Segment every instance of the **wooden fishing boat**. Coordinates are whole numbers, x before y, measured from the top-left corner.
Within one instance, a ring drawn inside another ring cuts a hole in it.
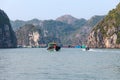
[[[58,43],[51,42],[53,43],[49,43],[48,46],[47,50],[54,51],[58,51],[62,48],[56,44]]]

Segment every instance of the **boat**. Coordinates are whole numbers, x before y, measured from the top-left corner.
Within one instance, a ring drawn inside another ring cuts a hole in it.
[[[82,46],[79,45],[75,46],[75,48],[82,48],[80,47]]]
[[[53,42],[51,43],[49,43],[48,46],[47,50],[52,51],[58,51],[62,48],[56,44],[58,43]]]
[[[89,49],[89,47],[86,47],[85,50],[88,51]]]
[[[85,51],[91,50],[90,49],[88,46],[84,45],[81,46],[81,48],[85,49]]]

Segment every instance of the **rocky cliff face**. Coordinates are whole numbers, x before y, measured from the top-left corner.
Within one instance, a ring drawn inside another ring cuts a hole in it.
[[[103,47],[108,48],[120,48],[120,4],[118,4],[116,8],[110,11],[106,17],[98,24],[96,25],[90,34],[88,38],[88,46],[92,47],[105,48]]]
[[[0,10],[0,48],[12,48],[17,47],[17,42],[15,34],[12,28],[8,17],[4,11]]]
[[[60,17],[55,20],[44,20],[42,21],[37,19],[33,19],[28,21],[22,21],[18,20],[14,21],[11,21],[11,23],[13,27],[16,32],[20,33],[19,30],[23,31],[22,32],[26,29],[22,28],[26,24],[32,24],[38,28],[42,29],[41,30],[40,36],[41,35],[40,39],[39,44],[49,44],[47,43],[52,42],[54,41],[61,44],[67,45],[72,44],[72,45],[85,44],[83,43],[87,41],[86,40],[88,36],[88,35],[92,29],[94,25],[95,25],[105,17],[103,16],[94,16],[88,20],[87,20],[83,18],[79,19],[75,18],[70,15],[65,15]],[[26,41],[22,39],[22,36],[18,34],[17,33],[18,44],[20,42],[18,41]],[[26,34],[28,34],[27,31]],[[24,34],[23,36],[25,36]],[[20,40],[18,39],[21,39],[21,40]],[[24,39],[26,38],[23,38]]]
[[[18,40],[17,39],[18,45],[27,46],[31,46],[36,47],[34,46],[39,46],[40,33],[40,29],[39,29],[35,26],[31,24],[27,24],[25,25],[16,31],[17,38]]]

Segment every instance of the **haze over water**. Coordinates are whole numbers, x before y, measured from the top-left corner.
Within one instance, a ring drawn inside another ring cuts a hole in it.
[[[59,52],[50,52],[45,49],[47,48],[19,48],[17,49],[0,49],[0,80],[120,80],[120,50],[118,49],[92,49],[89,51],[85,51],[81,49],[73,48],[61,48],[63,49]]]

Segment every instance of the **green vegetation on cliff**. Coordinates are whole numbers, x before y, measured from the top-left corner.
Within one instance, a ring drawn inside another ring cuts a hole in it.
[[[116,29],[120,27],[120,3],[119,3],[116,8],[110,11],[109,12],[107,16],[106,14],[106,17],[96,26],[93,30],[97,31],[99,28],[104,37],[110,36],[112,35],[107,35],[108,28],[109,29],[113,28],[112,27],[116,28]]]
[[[90,40],[90,41],[87,42],[91,43],[88,45],[97,45],[97,47],[104,46],[108,48],[113,48],[118,47],[116,48],[120,47],[119,45],[120,43],[120,2],[116,7],[116,8],[109,11],[109,12],[102,21],[97,24],[92,31],[89,37],[93,36],[92,37]],[[91,40],[93,42],[90,42]],[[95,42],[94,40],[95,38]],[[94,36],[95,35],[97,36]]]
[[[118,32],[117,35],[117,39],[116,43],[119,44],[120,44],[120,32]]]

